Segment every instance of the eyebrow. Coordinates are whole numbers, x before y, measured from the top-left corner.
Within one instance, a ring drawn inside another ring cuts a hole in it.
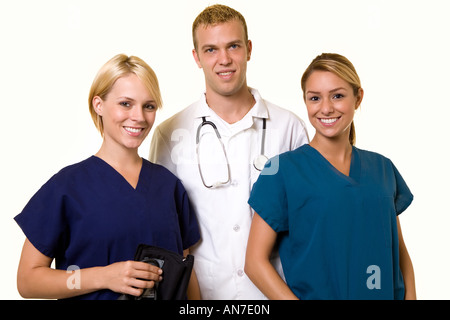
[[[347,92],[347,89],[343,87],[340,87],[333,89],[328,92],[331,93],[341,90],[346,90]],[[319,94],[322,92],[310,91],[305,92],[308,94]]]
[[[225,46],[227,47],[231,45],[236,44],[243,45],[244,43],[241,39],[237,39],[232,41],[231,41],[227,43],[226,44]],[[206,44],[202,46],[201,49],[204,50],[208,48],[216,48],[219,46],[215,44]]]
[[[135,99],[125,96],[120,96],[116,98],[119,100],[124,99],[128,100],[135,101]]]
[[[132,98],[125,96],[121,96],[116,99],[120,100],[124,100],[123,99],[135,102],[136,100]],[[156,101],[152,99],[151,99],[147,101],[145,102],[147,103],[156,103]]]

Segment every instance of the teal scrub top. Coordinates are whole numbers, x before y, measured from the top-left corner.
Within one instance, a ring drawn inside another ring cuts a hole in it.
[[[253,186],[249,201],[251,206],[279,236],[279,252],[287,284],[299,299],[404,299],[404,284],[399,265],[399,249],[396,216],[405,210],[413,200],[413,195],[393,163],[382,155],[353,147],[350,171],[349,176],[344,175],[335,168],[315,149],[309,145],[304,145],[297,149],[284,153],[270,160]]]

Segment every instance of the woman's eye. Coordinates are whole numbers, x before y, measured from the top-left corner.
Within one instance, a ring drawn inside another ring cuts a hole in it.
[[[319,99],[319,97],[315,96],[313,96],[308,99],[311,101],[318,101]]]
[[[332,97],[335,99],[340,99],[344,97],[344,95],[337,93],[339,94],[336,94]]]
[[[122,106],[126,107],[130,107],[130,103],[128,102],[120,102],[119,104]]]
[[[150,110],[155,110],[156,108],[157,107],[151,104],[147,104],[146,106],[145,104],[145,109]]]

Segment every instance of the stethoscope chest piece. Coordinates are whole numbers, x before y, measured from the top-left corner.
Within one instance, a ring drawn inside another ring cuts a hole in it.
[[[261,171],[263,170],[266,163],[267,163],[268,159],[265,155],[261,154],[254,159],[254,160],[253,164],[256,170]]]

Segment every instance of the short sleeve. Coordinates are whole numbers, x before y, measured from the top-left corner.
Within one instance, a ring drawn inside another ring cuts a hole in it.
[[[178,180],[177,183],[176,193],[177,209],[183,249],[184,250],[190,247],[196,243],[200,238],[199,228],[196,216],[186,191],[180,180]]]
[[[395,200],[395,206],[396,214],[399,215],[409,207],[413,200],[413,195],[410,190],[403,178],[393,163],[392,165],[395,182],[395,188],[396,192],[394,202]]]
[[[281,170],[281,164],[278,168],[278,170],[273,170],[272,162],[280,160],[276,157],[268,162],[255,183],[252,188],[248,202],[249,204],[262,219],[276,232],[280,232],[288,230],[288,211],[287,198],[284,179]]]
[[[58,247],[62,244],[62,238],[66,228],[66,223],[64,215],[64,197],[62,192],[56,181],[55,176],[45,183],[30,200],[24,208],[23,211],[14,218],[23,231],[25,235],[32,244],[37,249],[43,254],[54,259],[58,251]]]

